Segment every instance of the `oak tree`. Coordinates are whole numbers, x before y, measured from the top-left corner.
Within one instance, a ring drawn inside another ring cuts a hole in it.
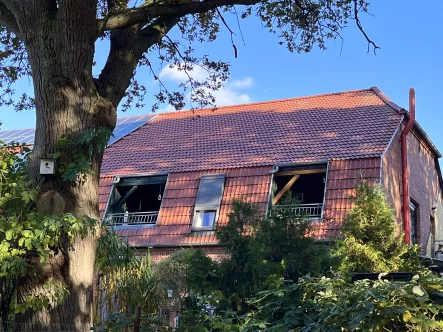
[[[368,11],[368,0],[128,0],[0,0],[0,105],[10,105],[17,109],[36,108],[36,130],[33,151],[29,164],[29,177],[38,188],[37,207],[40,213],[69,212],[76,216],[99,219],[98,200],[98,183],[105,141],[116,125],[116,111],[118,107],[128,107],[144,95],[146,89],[133,78],[137,68],[141,66],[148,68],[156,80],[160,78],[150,62],[155,59],[167,65],[174,65],[186,74],[187,79],[178,91],[171,91],[160,79],[160,89],[155,95],[159,103],[169,103],[178,109],[183,107],[189,95],[193,107],[211,106],[216,103],[210,92],[221,87],[229,72],[229,64],[194,52],[195,44],[213,42],[222,31],[230,34],[234,56],[237,52],[229,17],[240,22],[253,16],[261,20],[264,29],[278,36],[280,43],[293,52],[308,52],[315,46],[325,49],[327,40],[341,38],[340,32],[349,23],[354,22],[374,50],[378,47],[365,35],[358,15]],[[96,236],[92,235],[75,241],[73,247],[68,246],[55,259],[38,269],[40,273],[18,286],[18,301],[26,296],[39,294],[45,281],[54,276],[65,282],[69,294],[64,301],[41,312],[29,311],[18,317],[23,330],[44,330],[49,324],[72,326],[78,331],[87,331],[91,323],[93,275],[96,243]],[[42,178],[38,169],[39,159],[54,153],[60,155],[60,170],[55,176]],[[110,43],[107,58],[99,76],[93,76],[94,58],[97,41]],[[31,76],[33,84],[33,95],[14,96],[14,82],[25,76]],[[204,68],[208,74],[203,81],[196,80],[191,73],[195,65]],[[175,30],[173,39],[168,33]]]

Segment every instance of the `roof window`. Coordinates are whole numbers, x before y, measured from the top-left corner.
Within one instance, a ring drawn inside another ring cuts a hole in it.
[[[212,230],[214,229],[219,215],[220,205],[224,187],[224,180],[225,178],[224,174],[216,174],[212,175],[205,175],[201,178],[198,192],[194,211],[193,230]]]

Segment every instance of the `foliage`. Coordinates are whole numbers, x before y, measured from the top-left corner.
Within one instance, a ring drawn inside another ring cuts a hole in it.
[[[274,290],[260,293],[256,301],[258,310],[245,316],[245,331],[323,331],[327,332],[338,331],[441,331],[443,327],[443,321],[440,313],[443,306],[432,301],[430,295],[443,291],[443,280],[429,272],[425,270],[414,276],[410,282],[391,282],[384,280],[372,281],[364,280],[351,284],[346,280],[339,277],[329,278],[313,278],[308,276],[301,279],[299,283],[286,283]]]
[[[67,213],[57,216],[41,215],[36,212],[35,207],[36,189],[32,187],[26,175],[27,157],[29,150],[26,146],[17,143],[7,144],[0,142],[0,280],[1,318],[7,317],[12,302],[15,289],[16,279],[35,273],[38,265],[43,265],[55,255],[62,251],[69,250],[73,243],[74,239],[77,235],[85,236],[94,229],[95,221],[88,218],[76,218],[71,214]],[[39,310],[62,299],[66,294],[65,286],[49,282],[44,285],[44,291],[40,294],[36,294],[32,297],[27,297],[23,302],[15,306],[15,312],[23,312],[29,308]]]
[[[188,284],[197,285],[204,281],[205,276],[193,274],[195,267],[191,262],[201,261],[203,269],[210,269],[213,264],[211,260],[195,250],[179,250],[156,264],[152,264],[149,252],[144,258],[137,258],[135,249],[131,247],[111,229],[104,229],[98,245],[96,265],[100,272],[99,298],[96,304],[96,325],[99,330],[117,330],[125,326],[129,326],[133,324],[136,306],[141,306],[145,321],[141,330],[154,331],[166,329],[161,318],[159,309],[163,307],[181,309],[183,299],[188,295]]]
[[[312,232],[312,223],[304,216],[295,216],[294,211],[300,202],[293,199],[290,193],[281,199],[281,205],[285,208],[277,208],[280,206],[275,206],[271,214],[265,218],[262,218],[259,229],[256,235],[258,242],[263,243],[264,247],[264,255],[267,262],[273,262],[281,271],[280,273],[285,280],[291,280],[295,281],[306,274],[319,275],[326,272],[330,267],[332,263],[329,254],[329,245],[315,242],[315,239],[309,236]]]
[[[98,240],[95,265],[100,272],[105,274],[123,267],[133,267],[137,265],[136,252],[134,248],[117,236],[113,228],[104,226],[102,229]]]
[[[243,200],[234,200],[232,213],[228,215],[228,223],[218,227],[215,233],[221,246],[226,250],[227,255],[219,264],[208,267],[207,261],[195,253],[191,257],[188,273],[199,276],[204,280],[189,283],[190,294],[183,303],[185,309],[181,315],[182,330],[205,331],[232,331],[240,329],[241,316],[254,309],[254,305],[250,301],[258,292],[277,287],[284,279],[291,278],[295,280],[307,273],[320,276],[328,262],[327,250],[307,236],[311,226],[304,218],[296,217],[291,213],[290,209],[277,211],[266,217],[262,215],[255,204],[248,203]],[[290,205],[298,204],[289,198],[284,203]]]
[[[216,231],[216,236],[221,246],[226,250],[228,257],[223,260],[219,266],[218,271],[220,282],[219,289],[226,297],[232,301],[232,308],[236,310],[238,305],[242,305],[245,299],[249,298],[263,287],[267,281],[268,277],[272,274],[264,256],[264,245],[257,240],[257,235],[260,230],[261,217],[258,209],[256,205],[246,203],[242,201],[235,200],[232,202],[233,210],[228,217],[228,223],[224,226],[219,226]]]
[[[293,4],[287,2],[250,0],[221,3],[213,1],[203,4],[194,4],[194,8],[187,7],[188,1],[183,1],[179,7],[180,2],[165,2],[159,6],[152,2],[118,1],[93,0],[81,10],[89,14],[95,11],[97,15],[97,38],[108,41],[112,38],[111,49],[108,60],[98,62],[114,64],[114,58],[119,46],[129,35],[121,31],[129,25],[136,27],[142,23],[145,29],[137,29],[132,47],[126,47],[125,53],[135,57],[136,61],[125,62],[125,67],[130,65],[130,74],[136,71],[138,65],[159,82],[159,91],[155,95],[158,102],[154,104],[153,109],[157,109],[159,104],[168,103],[178,109],[182,109],[187,101],[193,107],[205,107],[216,103],[213,94],[229,76],[229,61],[212,60],[207,54],[199,54],[197,46],[201,43],[212,43],[225,33],[229,34],[234,58],[239,56],[237,44],[241,35],[241,20],[257,17],[262,23],[264,28],[278,37],[278,43],[284,46],[291,52],[309,52],[316,47],[326,49],[328,40],[342,39],[341,31],[353,21],[363,33],[358,15],[369,12],[369,1],[365,0],[297,1]],[[0,85],[0,106],[5,105],[12,106],[17,110],[34,108],[33,97],[26,94],[15,96],[14,84],[21,78],[31,75],[32,70],[25,47],[26,36],[18,33],[18,22],[9,18],[15,14],[4,7],[1,18],[2,26],[0,30]],[[119,89],[127,92],[118,97],[118,102],[124,95],[123,110],[128,110],[131,106],[142,107],[147,88],[134,77],[120,82]],[[171,90],[165,83],[148,57],[148,52],[154,51],[163,66],[172,65],[184,74],[185,80],[178,89]],[[59,7],[51,8],[41,7],[41,17],[52,17]],[[104,84],[100,92],[112,89],[106,77],[100,77],[99,83]],[[192,73],[197,68],[202,68],[207,75],[202,79]],[[127,71],[127,68],[112,68],[110,77],[117,77],[118,70]],[[363,36],[374,50],[379,47],[364,33]],[[178,32],[170,37],[166,34],[176,25]],[[174,19],[162,14],[173,10],[176,14]],[[156,30],[160,32],[157,39],[151,30]],[[106,68],[102,76],[106,76],[109,72]],[[95,72],[100,72],[102,68],[97,68]]]
[[[330,277],[320,277],[331,261],[324,249],[307,236],[310,230],[309,223],[293,215],[290,208],[275,210],[267,218],[261,218],[256,206],[240,201],[234,201],[228,224],[217,229],[216,234],[229,255],[217,268],[208,288],[210,292],[191,293],[186,300],[186,309],[183,313],[182,330],[207,331],[405,331],[440,331],[443,325],[439,312],[443,306],[434,302],[436,294],[443,290],[443,281],[426,270],[418,267],[417,248],[409,248],[403,243],[392,212],[380,188],[361,183],[356,190],[355,206],[350,212],[344,228],[345,238],[339,242],[333,253],[339,261],[340,274],[334,274]],[[411,282],[370,281],[366,280],[351,283],[347,275],[353,271],[366,272],[389,272],[403,270],[418,271]],[[285,205],[298,204],[288,200]]]
[[[348,274],[354,272],[385,272],[414,271],[419,265],[418,246],[409,246],[405,244],[393,211],[386,199],[385,194],[379,186],[369,184],[364,181],[357,186],[354,201],[355,205],[350,211],[344,222],[343,229],[344,239],[338,240],[334,255],[342,258],[338,270]]]
[[[135,315],[129,315],[118,312],[110,314],[104,322],[99,326],[94,328],[93,331],[106,332],[118,332],[127,330],[135,326]],[[152,315],[145,315],[141,316],[139,328],[139,332],[150,332],[171,331],[167,323],[163,322],[159,317],[152,317]]]
[[[57,144],[58,151],[54,154],[54,158],[58,159],[59,165],[59,172],[61,173],[63,181],[75,181],[78,177],[83,178],[88,174],[93,174],[92,160],[95,154],[104,150],[109,139],[112,135],[112,131],[108,128],[104,127],[96,127],[91,129],[67,135],[63,135]]]
[[[310,223],[303,218],[295,216],[290,208],[276,210],[268,216],[263,217],[256,205],[247,203],[241,200],[233,200],[233,211],[229,216],[228,225],[219,227],[216,232],[216,236],[229,255],[220,265],[219,272],[221,282],[220,289],[229,297],[233,295],[241,299],[247,299],[260,290],[278,285],[282,279],[289,279],[296,280],[307,272],[319,275],[323,270],[322,264],[328,259],[321,247],[309,237]],[[283,200],[285,206],[297,206],[297,202],[288,198]]]

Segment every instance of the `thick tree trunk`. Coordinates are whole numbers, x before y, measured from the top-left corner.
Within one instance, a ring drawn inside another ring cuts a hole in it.
[[[82,180],[72,181],[63,181],[60,174],[43,177],[39,175],[39,159],[46,158],[55,151],[58,140],[64,135],[80,134],[98,126],[114,129],[116,121],[116,110],[112,103],[99,95],[92,76],[92,66],[96,33],[95,28],[95,1],[90,0],[76,1],[64,1],[56,11],[44,7],[48,2],[35,0],[35,3],[29,3],[18,21],[31,66],[35,93],[37,122],[35,140],[30,161],[29,175],[39,187],[37,206],[41,212],[71,212],[77,217],[85,216],[99,220],[98,201],[98,183],[103,151],[95,151],[92,160],[92,174],[87,175]],[[69,294],[62,303],[52,305],[49,309],[37,313],[30,310],[16,318],[17,330],[26,331],[88,331],[91,326],[92,300],[92,292],[96,239],[91,235],[83,239],[77,239],[71,251],[68,245],[44,266],[40,266],[36,276],[22,281],[18,289],[18,302],[28,295],[36,295],[43,292],[43,284],[48,281],[63,283],[68,286]],[[54,206],[48,206],[46,198],[55,196],[63,199]]]

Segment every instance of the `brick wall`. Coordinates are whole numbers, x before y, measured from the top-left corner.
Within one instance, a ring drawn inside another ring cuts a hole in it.
[[[228,256],[225,251],[222,247],[216,246],[196,246],[195,249],[200,249],[208,256],[215,261],[220,262],[224,258]],[[176,247],[169,247],[165,248],[155,247],[149,249],[150,254],[153,262],[157,262],[167,257],[178,250],[182,250],[184,248]],[[138,255],[145,255],[148,249],[138,249],[137,252]]]
[[[431,231],[430,218],[434,213],[431,206],[435,205],[440,198],[440,191],[437,171],[435,165],[434,155],[420,138],[412,132],[408,136],[407,142],[408,146],[408,163],[410,175],[409,184],[410,197],[419,205],[418,216],[418,239],[422,249],[422,253],[425,254],[431,238]]]
[[[313,223],[315,237],[319,239],[330,239],[340,235],[340,229],[344,219],[353,205],[351,198],[357,185],[362,179],[366,179],[370,183],[377,183],[380,178],[380,158],[366,158],[362,159],[332,160],[329,164],[329,168],[327,176],[326,191],[324,207],[323,221]]]
[[[439,186],[434,154],[418,134],[412,130],[407,137],[409,180],[409,195],[412,200],[418,204],[418,241],[421,246],[421,253],[429,255],[431,250],[431,227],[430,218],[434,217],[437,230],[439,227],[439,220],[442,223],[435,210],[432,210],[432,206],[441,201],[441,194]],[[382,183],[387,193],[388,198],[391,203],[399,222],[402,223],[403,218],[401,213],[402,203],[401,168],[401,145],[400,138],[403,125],[398,131],[383,158],[382,179]],[[436,238],[438,240],[439,235],[437,231]]]
[[[400,137],[401,131],[398,130],[384,156],[382,162],[382,179],[381,183],[386,192],[388,200],[393,208],[398,222],[402,224],[402,216],[401,173],[401,150]]]

